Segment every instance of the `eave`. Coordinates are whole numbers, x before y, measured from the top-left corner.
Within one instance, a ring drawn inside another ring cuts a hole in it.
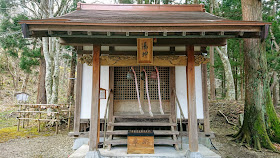
[[[139,38],[143,37],[154,38],[262,38],[261,35],[266,33],[261,33],[266,30],[265,27],[269,27],[268,23],[261,25],[215,25],[213,24],[209,25],[203,24],[183,26],[179,25],[173,26],[119,26],[115,25],[111,26],[95,25],[72,25],[50,24],[27,24],[23,23],[22,26],[25,37],[74,37],[97,38]]]

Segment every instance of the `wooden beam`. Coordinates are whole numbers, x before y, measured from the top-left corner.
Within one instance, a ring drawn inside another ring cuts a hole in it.
[[[99,45],[93,45],[93,60],[92,64],[93,64],[92,84],[92,94],[91,113],[90,123],[89,144],[89,150],[91,151],[95,151],[99,148],[98,147],[100,132],[100,87],[100,52],[101,46]]]
[[[168,38],[179,39],[185,39],[183,38],[192,39],[203,39],[214,38],[212,39],[221,38],[238,38],[238,36],[239,32],[227,32],[227,34],[221,35],[220,33],[216,32],[211,32],[206,34],[205,32],[195,33],[191,33],[186,36],[176,35],[178,34],[172,33],[174,34],[169,33],[168,35],[163,33],[151,33],[147,34],[148,32],[144,34],[143,33],[137,34],[135,32],[135,34],[127,32],[120,33],[109,36],[106,35],[106,32],[99,34],[85,35],[88,33],[86,32],[73,32],[73,34],[68,34],[69,31],[67,31],[61,32],[53,32],[53,34],[49,34],[45,36],[48,37],[52,37],[71,38],[109,38],[107,39],[121,38],[119,39],[127,38],[131,39],[136,38],[151,38],[164,39]],[[249,32],[244,35],[248,38],[256,38],[260,37],[260,32]],[[39,34],[36,31],[33,35],[33,37],[37,37],[44,36],[45,35]]]
[[[204,133],[207,134],[205,135],[210,134],[210,128],[209,113],[209,109],[208,96],[207,79],[207,64],[201,64],[202,81],[202,90],[203,102],[203,106],[204,122]]]
[[[107,51],[101,51],[101,55],[105,54],[106,55],[131,55],[135,56],[137,55],[137,51],[120,51],[111,50]],[[154,51],[153,54],[155,56],[172,55],[185,55],[185,51],[176,51],[171,50],[169,51]],[[77,53],[80,54],[92,54],[92,51],[88,50],[78,50]],[[201,55],[201,51],[195,51],[195,55]],[[170,48],[174,48],[174,49],[176,48],[172,47]],[[112,47],[111,45],[110,48]]]
[[[76,89],[76,97],[74,117],[74,132],[80,132],[80,122],[81,106],[81,102],[82,88],[82,84],[83,68],[83,64],[79,62],[77,64],[77,72]],[[83,55],[79,54],[78,53],[78,58],[79,58]]]
[[[220,31],[229,32],[238,32],[243,31],[244,33],[249,32],[261,32],[263,24],[258,25],[257,23],[253,26],[242,26],[235,25],[229,26],[219,24],[210,26],[184,26],[185,25],[189,25],[186,23],[187,24],[182,24],[183,26],[166,26],[168,24],[161,24],[165,26],[147,26],[147,24],[142,24],[146,26],[142,26],[109,26],[101,26],[99,23],[99,26],[89,25],[59,25],[56,21],[57,25],[27,24],[28,27],[30,31],[39,32],[42,34],[43,32],[47,32],[48,30],[57,31],[76,31],[85,32],[89,31],[96,32],[124,32],[137,33],[141,32],[148,36],[149,32],[180,32],[181,36],[185,31],[186,33],[193,32],[222,32]],[[202,24],[197,24],[200,25]]]
[[[138,66],[141,65],[137,63],[137,57],[128,55],[129,56],[121,55],[116,55],[112,56],[108,55],[110,56],[101,56],[100,58],[100,62],[102,66],[128,66],[126,65],[133,66]],[[140,64],[143,66],[164,66],[168,67],[181,66],[186,66],[187,60],[187,56],[182,56],[170,55],[168,56],[154,56],[154,60],[153,64]],[[208,62],[208,58],[205,58],[201,55],[196,55],[195,58],[195,66],[198,66],[204,63]],[[85,55],[81,58],[79,58],[79,62],[83,63],[87,63],[87,65],[91,66],[92,64],[92,56],[90,55]]]
[[[194,46],[187,46],[187,57],[188,55],[187,62],[187,67],[186,71],[187,81],[187,90],[188,110],[188,121],[189,141],[189,148],[191,152],[198,152],[198,137],[197,124],[196,105],[196,100],[195,81],[195,63],[194,50]]]
[[[112,66],[128,66],[126,65],[133,66],[139,66],[139,64],[137,64],[137,57],[135,56],[102,56],[100,57],[101,61],[101,65]],[[187,57],[185,56],[155,56],[154,59],[153,64],[145,64],[148,66],[186,66]]]
[[[124,38],[88,38],[68,37],[63,37],[65,38],[60,38],[60,43],[63,45],[71,45],[75,46],[92,45],[92,43],[94,43],[102,45],[109,45],[116,46],[114,45],[125,46],[136,46],[137,42],[136,38],[130,38],[132,39]],[[226,39],[224,38],[192,38],[194,39],[183,38],[177,39],[179,38],[160,38],[162,39],[157,39],[157,42],[154,42],[154,46],[179,46],[186,45],[207,46],[222,46],[226,45]]]

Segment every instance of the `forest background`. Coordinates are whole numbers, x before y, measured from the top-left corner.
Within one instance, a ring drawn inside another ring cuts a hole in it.
[[[21,27],[18,23],[19,20],[28,19],[39,19],[59,16],[75,10],[78,0],[0,0],[1,9],[0,40],[1,47],[0,52],[0,105],[7,105],[15,103],[14,94],[18,92],[24,92],[30,95],[29,103],[47,104],[64,103],[74,102],[74,90],[77,55],[74,47],[66,46],[61,46],[56,38],[28,39],[24,39],[21,32]],[[209,97],[211,101],[217,100],[244,101],[245,97],[244,39],[229,39],[225,47],[208,47],[210,62],[208,65],[209,91]],[[280,10],[280,0],[269,0],[261,2],[262,11],[261,13],[263,21],[271,22],[269,37],[265,40],[265,55],[267,62],[267,80],[275,108],[279,106],[279,99],[280,47]],[[110,3],[159,4],[186,4],[201,3],[205,5],[206,11],[224,18],[236,20],[242,20],[242,11],[241,0],[187,0],[183,1],[163,0],[115,0]],[[86,1],[96,3],[102,3],[105,1]]]

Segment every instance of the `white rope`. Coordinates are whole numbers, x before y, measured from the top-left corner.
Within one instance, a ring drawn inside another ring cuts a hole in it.
[[[139,107],[139,109],[141,114],[144,114],[144,110],[143,112],[140,100],[138,87],[137,78],[136,74],[132,66],[131,69],[134,75],[135,79],[136,90],[137,96]]]
[[[154,67],[156,70],[158,82],[158,91],[160,106],[160,111],[162,115],[164,114],[162,106],[162,103],[160,89],[160,81],[159,72],[156,66]]]
[[[148,102],[149,108],[149,113],[152,118],[153,116],[153,114],[151,108],[151,104],[149,95],[148,86],[148,81],[147,74],[144,68],[143,67],[143,71],[145,75],[145,76],[146,90]]]

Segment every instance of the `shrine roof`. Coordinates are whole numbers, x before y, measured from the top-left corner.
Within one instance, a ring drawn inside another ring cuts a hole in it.
[[[126,4],[119,5],[87,4],[79,3],[79,6],[76,11],[70,13],[59,17],[46,19],[34,20],[24,20],[20,23],[33,24],[50,24],[73,25],[104,25],[127,26],[196,26],[204,24],[207,25],[263,25],[267,24],[267,23],[256,21],[246,21],[228,20],[211,14],[206,12],[205,11],[204,5],[148,5],[144,4],[140,5],[124,5]]]
[[[76,35],[80,34],[91,35],[97,32],[106,33],[107,37],[109,32],[119,33],[123,32],[136,33],[147,32],[151,34],[155,33],[166,32],[160,36],[177,35],[193,35],[197,32],[200,36],[209,35],[217,35],[221,36],[226,35],[230,35],[234,32],[235,37],[244,36],[244,38],[257,38],[261,37],[261,34],[265,34],[264,30],[268,29],[269,23],[258,21],[244,21],[230,20],[219,17],[206,12],[205,11],[204,5],[152,5],[142,4],[138,5],[132,4],[113,4],[93,4],[79,3],[76,11],[54,18],[34,20],[24,20],[20,22],[23,28],[23,32],[26,37],[46,37],[50,36],[63,37],[75,35],[76,30]],[[65,33],[66,30],[69,33]],[[135,36],[139,36],[137,33]]]

